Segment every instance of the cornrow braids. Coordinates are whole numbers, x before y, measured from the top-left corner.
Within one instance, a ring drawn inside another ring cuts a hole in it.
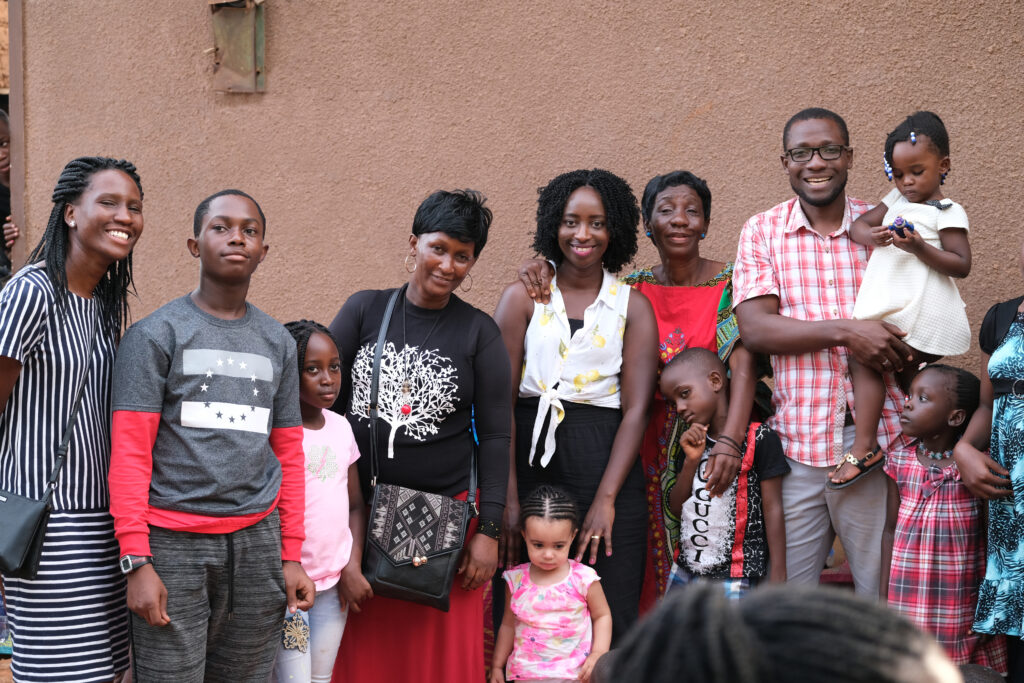
[[[916,144],[916,135],[925,135],[941,158],[949,156],[950,152],[948,133],[943,122],[939,116],[929,111],[918,111],[905,118],[886,138],[884,152],[884,162],[887,167],[891,167],[895,144],[899,142],[910,141]]]
[[[780,683],[791,680],[815,683],[836,681],[898,683],[933,680],[922,664],[927,647],[939,647],[898,614],[849,593],[833,589],[806,588],[783,585],[761,587],[739,601],[727,600],[719,583],[699,582],[669,594],[649,617],[638,623],[622,641],[612,661],[609,680],[666,683],[682,680],[729,681],[733,683]]]
[[[636,198],[627,182],[606,170],[594,169],[590,170],[577,170],[559,175],[538,191],[537,226],[532,247],[545,258],[560,264],[564,257],[558,243],[558,234],[563,218],[565,207],[572,193],[584,186],[593,188],[601,198],[606,217],[609,240],[602,262],[603,267],[613,273],[617,273],[632,260],[638,250],[637,228],[641,216]]]
[[[304,365],[306,350],[309,339],[313,333],[320,333],[326,336],[335,346],[340,351],[340,346],[335,338],[328,328],[317,322],[305,319],[289,322],[284,325],[286,329],[296,341],[297,349],[297,358],[299,371],[301,376]]]
[[[46,274],[54,287],[57,312],[62,316],[67,314],[68,288],[66,267],[69,239],[68,226],[64,218],[66,206],[77,201],[88,188],[93,175],[103,170],[118,170],[129,176],[137,186],[141,198],[143,194],[140,178],[134,164],[126,160],[103,157],[79,157],[69,162],[62,171],[52,194],[53,207],[43,236],[29,256],[29,262],[44,261]],[[129,317],[128,294],[135,295],[132,267],[132,253],[127,257],[110,264],[93,292],[100,306],[101,323],[118,341]]]
[[[942,373],[946,378],[954,398],[954,408],[965,410],[965,418],[963,424],[966,427],[980,403],[980,382],[979,378],[967,370],[944,364],[929,364],[920,372],[935,371]]]
[[[522,505],[520,515],[520,524],[524,526],[527,519],[531,517],[537,517],[549,520],[569,520],[574,530],[579,527],[579,511],[575,502],[563,489],[545,484],[541,484],[533,490]]]

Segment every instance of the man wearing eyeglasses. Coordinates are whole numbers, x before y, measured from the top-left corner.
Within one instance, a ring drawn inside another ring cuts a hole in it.
[[[782,165],[797,196],[749,219],[742,230],[733,280],[735,308],[744,345],[751,350],[770,354],[775,378],[771,425],[779,434],[792,470],[783,480],[783,503],[787,541],[786,565],[789,582],[816,584],[836,534],[847,553],[857,593],[872,597],[879,595],[881,541],[886,511],[885,475],[876,466],[839,490],[825,486],[830,473],[853,443],[853,425],[849,412],[854,400],[847,367],[849,355],[885,374],[888,390],[877,437],[884,450],[900,433],[898,419],[902,398],[892,373],[900,370],[910,354],[901,330],[884,322],[850,320],[870,250],[853,242],[848,231],[853,221],[871,206],[846,195],[845,188],[853,154],[845,121],[829,109],[811,108],[795,114],[784,126]]]

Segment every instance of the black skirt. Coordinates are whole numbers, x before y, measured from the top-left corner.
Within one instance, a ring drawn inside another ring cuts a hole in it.
[[[577,502],[583,522],[595,496],[610,458],[611,448],[621,421],[621,410],[563,401],[565,415],[555,434],[556,450],[546,468],[540,466],[545,433],[539,436],[533,467],[528,464],[531,442],[539,401],[535,398],[519,398],[515,410],[516,434],[516,466],[519,497],[521,504],[536,486],[543,483],[563,488]],[[599,576],[613,615],[613,644],[636,622],[644,568],[647,510],[641,464],[638,456],[626,478],[616,499],[612,536],[613,556],[606,556],[604,543],[600,547],[597,561],[593,566]]]

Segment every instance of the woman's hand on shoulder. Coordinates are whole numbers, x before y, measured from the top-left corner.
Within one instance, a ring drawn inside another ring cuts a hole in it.
[[[353,611],[357,613],[361,611],[361,605],[374,596],[372,588],[361,572],[359,564],[350,561],[342,570],[338,585],[338,592],[339,600],[343,609],[347,606]]]
[[[973,446],[965,439],[961,439],[954,447],[953,456],[964,484],[973,495],[986,500],[1004,498],[1011,495],[1009,472],[986,453],[979,450]]]
[[[480,533],[474,533],[464,550],[458,573],[463,576],[461,587],[466,590],[475,590],[491,580],[496,570],[498,561],[498,541]]]
[[[554,275],[554,270],[549,262],[541,258],[533,258],[521,263],[517,273],[519,280],[525,289],[527,294],[532,300],[542,304],[550,303],[551,295],[550,285]]]

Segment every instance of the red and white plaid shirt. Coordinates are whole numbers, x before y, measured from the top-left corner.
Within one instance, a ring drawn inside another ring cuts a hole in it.
[[[800,320],[813,321],[850,318],[870,250],[849,238],[850,223],[870,208],[868,203],[847,197],[841,228],[824,237],[812,229],[796,197],[748,220],[741,233],[733,278],[734,306],[746,300],[765,295],[778,296],[780,315]],[[776,412],[768,424],[779,433],[787,457],[813,467],[833,466],[843,455],[843,429],[847,405],[853,406],[853,393],[848,371],[848,348],[839,346],[802,354],[772,354],[771,359],[775,381],[773,401]],[[877,438],[884,450],[900,432],[898,419],[904,396],[890,374],[886,376],[887,392]]]

